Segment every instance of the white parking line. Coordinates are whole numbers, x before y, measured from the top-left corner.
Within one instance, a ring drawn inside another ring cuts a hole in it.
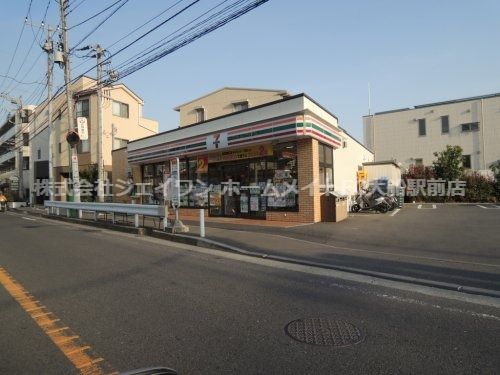
[[[500,209],[500,206],[494,205],[485,206],[481,205],[479,205],[479,204],[475,206],[485,209]]]
[[[397,209],[389,215],[391,216],[391,217],[396,215],[400,210],[399,208]]]
[[[422,207],[422,204],[419,204],[417,208],[420,209],[437,209],[437,207],[434,203],[432,206],[433,207]]]
[[[36,221],[36,219],[26,217],[23,217],[21,218],[29,221]]]

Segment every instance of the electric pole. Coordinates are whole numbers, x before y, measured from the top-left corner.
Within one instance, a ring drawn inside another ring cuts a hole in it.
[[[54,201],[54,187],[53,164],[53,142],[52,105],[52,97],[53,75],[53,67],[54,61],[53,54],[54,50],[52,36],[53,30],[48,24],[47,29],[47,40],[44,45],[43,49],[47,54],[47,95],[48,117],[49,141],[49,154],[48,158],[49,170],[49,197],[50,201]]]
[[[68,6],[68,0],[59,0],[60,10],[60,17],[62,50],[64,58],[64,73],[66,93],[67,103],[68,125],[68,132],[74,131],[73,102],[73,94],[70,86],[71,82],[70,57],[69,56],[69,45],[68,30],[66,18],[66,10]],[[73,198],[70,194],[68,197],[71,202],[72,199],[76,202],[80,202],[80,194],[77,151],[76,147],[72,146],[68,143],[68,152],[69,158],[68,173],[72,174],[73,186]]]
[[[98,125],[98,132],[97,136],[98,148],[98,197],[99,202],[104,202],[104,170],[103,149],[102,144],[103,140],[102,107],[102,90],[101,86],[102,80],[102,58],[104,55],[104,51],[98,43],[94,48],[97,61],[96,69],[97,69],[96,75],[97,81],[97,103]]]

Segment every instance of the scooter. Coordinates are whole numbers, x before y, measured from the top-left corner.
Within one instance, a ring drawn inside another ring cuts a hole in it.
[[[382,213],[386,213],[389,210],[390,206],[387,202],[384,196],[375,197],[373,192],[367,192],[363,190],[356,196],[355,202],[351,207],[351,212],[368,211],[374,211]]]

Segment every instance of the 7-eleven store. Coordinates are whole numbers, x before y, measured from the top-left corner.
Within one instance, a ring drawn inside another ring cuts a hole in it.
[[[209,216],[232,217],[302,222],[317,222],[325,219],[331,207],[331,200],[321,199],[326,190],[325,181],[333,182],[333,150],[340,147],[343,140],[337,122],[337,118],[304,94],[300,94],[239,112],[134,141],[128,144],[127,148],[114,153],[113,165],[123,165],[117,159],[126,157],[134,182],[147,189],[140,194],[141,203],[162,204],[162,191],[158,188],[169,173],[170,159],[179,157],[180,162],[181,194],[181,216],[197,215],[199,209],[204,207]]]

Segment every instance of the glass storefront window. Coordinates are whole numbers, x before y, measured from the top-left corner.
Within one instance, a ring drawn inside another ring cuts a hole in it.
[[[334,183],[333,174],[333,148],[324,144],[318,144],[319,159],[320,191],[322,192],[329,191],[333,191],[333,181]]]

